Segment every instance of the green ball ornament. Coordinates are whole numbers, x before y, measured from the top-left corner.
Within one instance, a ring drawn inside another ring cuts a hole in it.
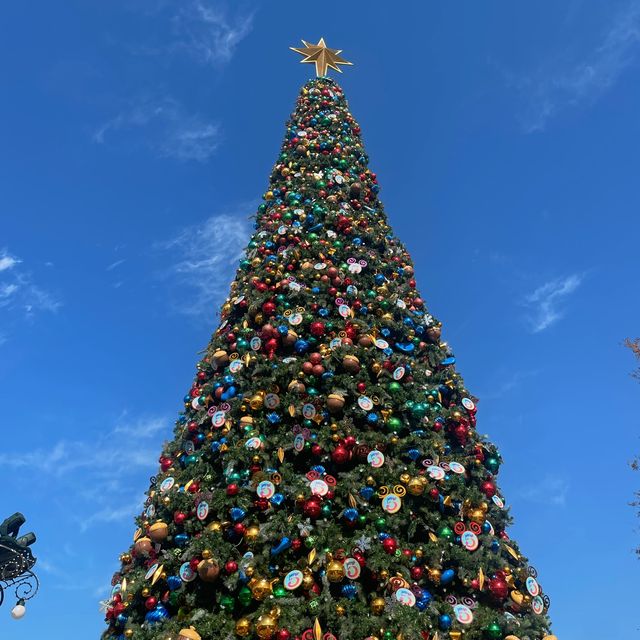
[[[315,547],[316,542],[316,538],[313,536],[307,536],[305,539],[305,546],[310,549]]]
[[[232,596],[228,595],[222,595],[220,598],[220,605],[222,609],[233,609],[234,605],[234,599]]]
[[[333,244],[334,247],[339,249],[343,247],[343,245],[342,241],[338,240],[335,240]]]
[[[437,534],[440,538],[449,540],[453,539],[454,535],[454,533],[451,528],[445,525],[444,525],[439,528],[439,529]]]
[[[485,633],[487,637],[491,639],[498,640],[502,637],[503,633],[501,627],[495,622],[488,625],[485,629]]]
[[[376,296],[376,292],[372,290],[368,290],[366,293],[367,298],[372,299],[374,299]]]
[[[278,584],[273,590],[273,593],[276,598],[281,598],[286,596],[287,595],[287,591],[282,584]]]
[[[396,430],[402,427],[402,421],[396,416],[391,416],[388,421],[387,423],[389,428],[393,430]]]
[[[377,530],[379,531],[383,531],[386,527],[386,519],[382,517],[380,517],[376,519],[374,524]]]
[[[384,632],[382,637],[383,639],[384,640],[394,640],[395,636],[394,635],[391,631],[388,630]]]
[[[243,586],[240,590],[238,596],[238,600],[242,606],[248,606],[252,601],[252,594],[250,590],[247,586]]]
[[[366,515],[362,514],[360,514],[357,519],[359,525],[363,525],[366,524],[366,519],[367,521]]]
[[[389,383],[388,388],[391,393],[395,393],[401,390],[401,388],[402,388],[400,383],[396,381],[393,381]]]

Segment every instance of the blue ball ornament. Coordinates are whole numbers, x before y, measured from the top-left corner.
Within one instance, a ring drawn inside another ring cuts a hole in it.
[[[185,533],[179,533],[174,536],[174,541],[177,546],[182,547],[186,545],[189,539],[189,535]]]
[[[169,576],[167,579],[167,584],[170,590],[174,591],[178,589],[182,586],[182,581],[180,577],[178,576]]]
[[[455,571],[451,569],[447,569],[441,572],[440,580],[441,584],[448,584],[452,582],[455,576]]]
[[[452,621],[451,617],[447,614],[443,614],[439,616],[439,625],[441,630],[446,630],[450,629],[452,625]]]

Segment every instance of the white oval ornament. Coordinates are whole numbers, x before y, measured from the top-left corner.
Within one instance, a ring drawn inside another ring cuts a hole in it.
[[[536,580],[530,575],[526,580],[526,588],[530,595],[534,597],[540,595],[540,588]]]
[[[404,377],[405,373],[405,367],[400,366],[402,367],[398,367],[394,370],[393,375],[394,380],[398,381]]]
[[[195,446],[193,442],[189,440],[184,442],[183,447],[184,452],[188,455],[191,455],[195,450]]]
[[[305,440],[303,435],[299,434],[295,436],[294,441],[294,448],[297,452],[301,452],[304,448],[305,444]]]
[[[113,588],[111,592],[111,598],[113,599],[116,595],[120,593],[122,589],[122,585],[119,583],[113,587]]]
[[[296,326],[302,323],[303,317],[301,313],[295,313],[290,316],[289,317],[289,323],[294,326]]]
[[[414,606],[416,602],[416,597],[413,592],[406,588],[400,588],[395,592],[395,596],[398,601],[402,604],[406,606]]]
[[[319,270],[324,270],[327,266],[327,264],[325,263],[317,263],[314,265],[314,269]]]
[[[397,513],[400,509],[402,505],[401,498],[397,495],[392,493],[385,496],[382,501],[382,506],[383,510],[387,512],[392,514]]]
[[[260,349],[261,347],[262,342],[260,338],[258,336],[254,336],[251,340],[250,342],[250,346],[252,350],[256,351]]]
[[[226,417],[224,411],[216,411],[212,417],[212,425],[216,428],[220,428],[224,425],[226,421]]]
[[[248,449],[257,449],[261,448],[262,444],[259,438],[257,437],[253,437],[246,441],[245,446]]]
[[[446,475],[445,470],[438,466],[432,465],[427,467],[427,471],[432,479],[437,480],[443,480]]]
[[[156,507],[152,504],[147,507],[145,514],[146,513],[147,518],[151,519],[155,517],[156,511]]]
[[[406,309],[407,306],[405,301],[401,299],[398,299],[396,302],[396,306],[402,309]]]
[[[382,350],[387,349],[389,346],[388,342],[380,338],[377,338],[374,343],[376,347]]]
[[[185,562],[186,563],[182,564],[179,570],[179,576],[183,581],[188,583],[193,581],[197,576],[196,572],[192,570],[189,563]]]
[[[271,393],[265,396],[264,402],[265,406],[269,409],[274,409],[279,406],[280,402],[279,396],[277,394]]]
[[[464,466],[461,464],[457,462],[450,462],[449,465],[449,469],[453,472],[457,474],[464,474],[466,470]]]
[[[196,513],[198,520],[202,521],[206,519],[209,513],[209,506],[206,501],[202,501],[198,504]]]
[[[145,579],[147,580],[151,579],[159,567],[159,563],[154,563],[149,569],[145,575]]]
[[[315,417],[316,413],[316,409],[314,405],[309,403],[303,406],[302,413],[305,419],[311,419]]]
[[[338,308],[338,311],[341,317],[346,318],[350,317],[350,311],[351,311],[349,306],[345,304],[341,304]]]
[[[544,602],[540,595],[533,597],[531,604],[532,611],[537,615],[541,615],[544,611]]]
[[[360,408],[366,411],[372,410],[373,406],[373,402],[370,397],[364,396],[360,396],[358,400],[358,404]]]
[[[175,479],[172,477],[166,477],[162,482],[160,486],[160,492],[165,493],[171,490],[175,484]]]
[[[479,541],[477,536],[471,531],[466,530],[461,536],[461,543],[463,547],[469,551],[475,551],[479,545]]]
[[[492,499],[495,505],[502,509],[504,508],[504,501],[497,495],[493,495]]]
[[[287,232],[287,228],[285,225],[281,225],[278,229],[278,234],[281,235],[285,235]]]
[[[342,339],[340,338],[333,338],[330,342],[330,348],[333,349],[340,347],[342,344]]]
[[[467,606],[462,604],[458,604],[453,607],[453,609],[456,620],[462,624],[470,624],[473,620],[473,613],[471,609]]]
[[[466,410],[471,411],[475,410],[475,404],[471,399],[464,397],[461,401],[461,403]]]
[[[320,479],[314,479],[310,484],[311,492],[315,495],[323,496],[327,494],[329,490],[329,488],[327,484],[324,480]]]
[[[351,580],[356,580],[361,574],[361,566],[359,562],[354,558],[347,558],[343,565],[346,577]]]
[[[377,450],[371,450],[367,456],[367,460],[370,465],[374,468],[381,468],[384,464],[385,458],[383,453]]]
[[[292,591],[300,587],[303,581],[303,575],[302,571],[298,570],[292,570],[284,578],[283,582],[285,589]]]
[[[275,494],[275,486],[272,482],[268,481],[261,481],[257,486],[256,492],[259,497],[269,499]]]
[[[231,373],[237,373],[244,367],[243,362],[239,359],[237,359],[230,362],[229,369]]]

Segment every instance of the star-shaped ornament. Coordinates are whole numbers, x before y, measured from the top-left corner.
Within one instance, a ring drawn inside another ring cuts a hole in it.
[[[330,68],[342,73],[339,65],[352,65],[353,63],[347,61],[339,55],[343,50],[332,49],[327,47],[323,37],[316,45],[307,42],[303,40],[304,48],[298,48],[290,47],[290,49],[304,56],[300,63],[311,63],[315,64],[316,70],[316,75],[319,77],[327,75],[327,70]]]

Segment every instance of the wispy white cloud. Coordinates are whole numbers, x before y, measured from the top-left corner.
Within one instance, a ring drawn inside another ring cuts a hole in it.
[[[247,216],[255,211],[255,203],[250,203],[239,207],[232,212],[214,215],[201,224],[184,228],[175,238],[156,245],[159,250],[171,256],[182,256],[179,260],[172,263],[163,275],[174,280],[179,287],[182,296],[176,308],[182,313],[209,318],[213,315],[216,305],[228,292],[229,286],[250,235],[251,225]]]
[[[194,0],[185,3],[174,18],[176,40],[171,47],[176,51],[184,50],[198,60],[206,64],[220,65],[229,62],[232,58],[238,45],[252,30],[254,13],[241,13],[233,15],[219,2],[214,2],[202,0]]]
[[[157,460],[161,445],[159,438],[163,431],[169,438],[171,431],[168,420],[159,417],[133,418],[125,411],[116,422],[115,426],[98,436],[85,439],[61,439],[45,447],[18,452],[0,452],[0,467],[10,470],[23,470],[46,485],[54,484],[58,489],[72,488],[73,498],[80,506],[75,510],[82,515],[77,524],[83,532],[98,523],[121,521],[128,516],[132,517],[143,502],[142,487],[132,480],[144,472],[151,473],[157,469]],[[78,477],[82,477],[82,484],[78,485]]]
[[[527,76],[516,76],[512,73],[508,74],[510,82],[520,90],[527,101],[528,107],[522,118],[523,130],[528,133],[543,131],[551,119],[567,108],[592,103],[614,86],[624,72],[634,63],[640,52],[640,0],[629,0],[617,14],[602,35],[598,44],[579,59],[566,52],[546,61],[535,74]]]
[[[6,250],[2,250],[0,253],[0,272],[6,271],[14,267],[21,262],[17,257],[8,254]]]
[[[93,141],[98,144],[110,143],[132,147],[146,147],[161,157],[172,158],[182,161],[192,161],[204,162],[210,158],[218,148],[221,137],[221,130],[219,125],[196,114],[189,113],[181,103],[170,97],[158,98],[142,97],[131,101],[114,116],[98,127],[93,134]]]
[[[578,274],[573,274],[564,278],[554,279],[542,285],[525,297],[524,303],[529,309],[528,321],[533,332],[537,333],[543,331],[562,318],[564,313],[562,305],[566,298],[578,289],[584,277]]]
[[[570,487],[569,481],[564,477],[558,475],[546,474],[529,485],[517,491],[515,496],[527,501],[542,504],[557,506],[565,506],[567,497]]]
[[[5,327],[25,319],[33,319],[39,312],[46,312],[53,313],[59,310],[62,304],[58,297],[35,282],[33,274],[22,266],[22,260],[10,254],[5,250],[0,250],[0,320]],[[0,344],[6,341],[6,333],[0,336]]]
[[[116,261],[110,264],[106,267],[106,271],[111,271],[126,262],[126,259],[123,258]]]

